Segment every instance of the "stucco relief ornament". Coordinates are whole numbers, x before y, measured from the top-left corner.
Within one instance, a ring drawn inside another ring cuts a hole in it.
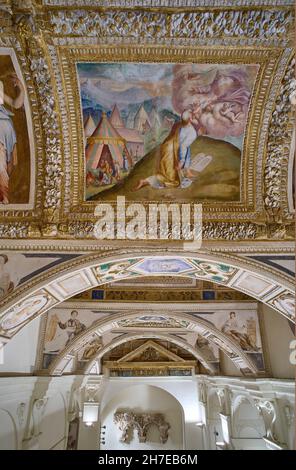
[[[222,36],[226,37],[231,36],[239,37],[243,36],[251,38],[269,39],[273,38],[276,39],[282,36],[289,27],[293,20],[293,16],[290,12],[266,10],[262,11],[254,10],[226,10],[185,13],[179,13],[172,15],[171,28],[172,35],[204,38]]]
[[[79,221],[77,222],[73,222],[68,225],[69,234],[75,238],[94,238],[94,226],[95,224],[91,222],[83,222]]]
[[[273,41],[278,42],[279,39],[286,41],[286,36],[294,18],[290,11],[272,10],[230,10],[225,8],[224,10],[214,11],[185,12],[167,14],[162,12],[132,11],[120,11],[114,10],[103,12],[75,10],[71,11],[60,11],[51,13],[50,20],[55,34],[95,37],[110,36],[110,31],[113,37],[143,37],[153,39],[159,39],[164,37],[187,38],[198,38],[202,41],[212,41],[216,38],[223,38],[224,42],[228,39],[244,37],[248,40]]]
[[[34,7],[34,1],[32,0],[14,0],[11,2],[15,10],[16,9],[27,10],[31,11]]]
[[[218,223],[213,223],[209,222],[203,224],[203,239],[221,239],[230,240],[251,239],[255,239],[257,236],[258,229],[256,225],[251,223],[226,223],[222,222]]]
[[[226,412],[226,402],[225,391],[223,389],[219,389],[217,390],[218,402],[219,400],[220,413],[225,414]]]
[[[122,435],[120,441],[124,443],[128,443],[132,437],[133,431],[137,429],[138,438],[140,443],[144,443],[147,441],[147,437],[149,426],[156,425],[160,434],[160,441],[163,445],[167,442],[168,438],[168,432],[170,428],[170,424],[166,422],[163,415],[159,413],[142,413],[142,414],[130,412],[116,412],[114,415],[114,423],[118,425],[119,429],[122,431]]]
[[[15,222],[17,223],[5,224],[0,224],[0,238],[23,238],[27,237],[29,224],[25,223]]]
[[[216,240],[216,239],[233,240],[256,239],[259,233],[258,227],[254,224],[250,223],[222,223],[224,222],[217,223],[205,222],[203,225],[203,239],[207,239]],[[69,234],[76,238],[94,238],[94,223],[77,221],[69,224]]]
[[[84,397],[85,401],[90,402],[97,402],[99,393],[101,390],[102,385],[102,381],[101,380],[94,383],[87,383],[85,387],[85,395]]]
[[[44,30],[38,23],[34,6],[32,3],[32,8],[24,13],[16,15],[15,21],[18,33],[26,50],[30,65],[30,71],[40,98],[40,110],[45,146],[45,153],[46,157],[44,186],[45,196],[44,206],[46,210],[59,208],[61,196],[62,160],[60,138],[60,132],[58,122],[58,116],[55,107],[55,102],[50,73],[49,66],[45,58],[45,52],[46,44],[43,36]],[[52,211],[48,217],[53,216]]]
[[[199,401],[205,404],[207,400],[207,388],[205,383],[204,382],[200,382],[199,387]]]
[[[62,162],[60,143],[58,136],[59,132],[57,121],[58,119],[55,110],[55,104],[52,92],[50,74],[48,66],[43,56],[31,59],[31,70],[41,97],[42,95],[41,106],[43,125],[46,137],[46,150],[47,159],[45,167],[46,168],[45,185],[45,208],[55,208],[60,205],[61,191],[61,178],[63,173],[61,168]]]
[[[288,67],[281,85],[280,91],[275,104],[275,108],[272,115],[269,131],[267,149],[267,154],[264,177],[265,183],[265,192],[264,201],[267,212],[277,222],[281,222],[281,214],[280,212],[282,200],[282,169],[283,165],[288,165],[288,160],[293,129],[294,116],[291,108],[293,99],[295,101],[295,81],[294,77],[295,59],[292,59]]]
[[[293,79],[290,83],[290,93],[289,97],[290,103],[294,106],[296,106],[296,79]]]
[[[38,398],[40,399],[35,399],[32,406],[29,424],[28,431],[26,436],[23,440],[23,449],[37,448],[39,444],[38,443],[38,438],[41,433],[40,427],[45,410],[47,402],[48,402],[48,398]]]
[[[263,417],[266,430],[266,437],[271,440],[275,442],[278,442],[278,438],[274,430],[275,424],[277,417],[276,409],[275,408],[274,404],[270,401],[266,401],[256,400],[255,405],[259,412],[262,416]]]
[[[24,424],[25,420],[25,415],[26,403],[22,402],[18,405],[17,409],[16,414],[17,412],[18,421],[21,427]]]
[[[112,36],[131,37],[139,37],[140,35],[151,38],[164,36],[166,29],[166,15],[161,13],[134,11],[105,11],[100,13],[92,11],[87,12],[80,10],[74,10],[76,11],[58,12],[51,15],[51,23],[56,34],[71,34],[79,36],[110,36],[110,32]]]

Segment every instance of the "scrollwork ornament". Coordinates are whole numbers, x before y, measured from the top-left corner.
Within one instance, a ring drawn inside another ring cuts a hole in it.
[[[45,209],[54,208],[59,208],[61,199],[62,158],[59,127],[51,75],[50,66],[47,60],[47,47],[44,38],[42,29],[40,29],[36,16],[35,10],[32,6],[32,11],[20,15],[16,15],[15,22],[17,33],[26,51],[29,62],[31,74],[39,94],[40,106],[40,111],[42,123],[45,147],[44,151],[46,156],[44,190],[45,193],[44,204]]]
[[[57,114],[55,110],[55,102],[51,85],[51,79],[48,65],[43,57],[39,56],[31,58],[31,70],[41,97],[41,109],[45,138],[46,154],[47,158],[45,168],[46,170],[45,183],[44,187],[45,191],[45,198],[44,205],[46,209],[52,208],[55,209],[60,206],[61,196],[61,179],[63,174],[62,169],[62,158]]]
[[[266,400],[256,400],[255,405],[262,417],[263,417],[266,430],[266,437],[271,440],[275,442],[278,442],[278,438],[275,432],[275,424],[277,416],[275,405],[270,401]]]
[[[28,428],[26,435],[23,441],[24,448],[30,448],[30,443],[35,441],[41,433],[40,429],[42,420],[48,400],[48,396],[43,398],[38,398],[33,401],[32,406],[30,413]]]
[[[280,89],[272,115],[268,134],[267,153],[264,176],[265,190],[264,201],[267,213],[272,221],[281,222],[282,218],[281,205],[282,207],[282,192],[283,184],[286,189],[286,181],[282,182],[283,167],[288,165],[290,145],[292,139],[293,125],[295,120],[295,116],[293,111],[290,97],[295,87],[294,71],[295,67],[295,60],[293,57],[288,66],[285,75],[282,81]]]
[[[0,238],[26,238],[28,235],[28,230],[29,224],[25,223],[17,222],[13,223],[3,224],[0,224]]]
[[[214,240],[222,239],[231,241],[248,239],[252,240],[257,239],[261,229],[256,224],[250,223],[226,223],[220,222],[216,223],[210,222],[203,223],[203,239]],[[94,223],[90,221],[76,221],[69,223],[68,228],[69,234],[76,238],[94,238]]]
[[[103,386],[102,380],[97,380],[94,382],[88,382],[85,386],[85,393],[84,398],[86,402],[97,402],[98,400],[99,395],[102,390],[102,384]]]
[[[145,39],[158,39],[167,37],[174,38],[197,38],[201,41],[212,41],[217,38],[225,41],[243,37],[253,42],[260,41],[271,41],[276,44],[280,41],[285,43],[293,21],[293,15],[291,11],[274,9],[270,10],[241,9],[233,10],[226,8],[210,11],[175,12],[171,13],[133,10],[123,11],[112,10],[99,12],[90,10],[86,12],[81,9],[60,11],[51,11],[50,20],[54,33],[58,35],[72,35],[76,36],[103,37],[109,36],[111,31],[113,37],[121,37],[126,38],[139,37]]]

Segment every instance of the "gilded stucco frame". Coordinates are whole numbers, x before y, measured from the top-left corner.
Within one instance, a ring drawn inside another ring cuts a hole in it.
[[[181,7],[170,0],[158,1],[154,0],[113,2],[90,0],[44,0],[24,5],[20,0],[0,9],[1,46],[11,47],[15,50],[25,81],[31,109],[34,132],[36,159],[34,208],[28,211],[4,208],[0,212],[0,236],[9,247],[22,245],[20,239],[29,240],[33,243],[55,239],[59,248],[68,239],[67,250],[76,242],[85,250],[93,242],[94,202],[84,202],[84,152],[81,147],[83,137],[81,113],[76,74],[69,74],[78,60],[105,61],[123,60],[161,62],[195,61],[219,63],[261,63],[252,99],[256,106],[251,109],[244,147],[250,149],[248,158],[244,154],[241,202],[203,203],[204,240],[290,240],[294,238],[293,219],[287,204],[286,178],[288,169],[288,157],[294,117],[286,90],[293,68],[293,10],[290,0],[247,1],[237,0],[233,2],[212,0],[205,5],[203,0],[183,2]],[[267,149],[278,144],[277,129],[283,136],[277,156]],[[205,14],[209,14],[216,29],[212,35],[210,22],[198,22]],[[233,27],[234,15],[240,15],[240,33]],[[284,100],[284,108],[277,113],[275,104],[278,99]],[[225,34],[225,29],[233,30],[233,34]],[[48,139],[48,135],[54,135],[54,139]],[[276,173],[273,167],[278,162]]]
[[[203,203],[204,220],[224,220],[253,218],[264,220],[262,199],[258,200],[256,196],[259,192],[262,198],[262,163],[265,157],[265,151],[258,155],[259,140],[267,137],[262,135],[261,125],[265,117],[264,113],[274,77],[273,71],[277,69],[283,51],[279,49],[247,49],[237,50],[213,47],[173,47],[146,45],[141,46],[125,45],[108,45],[104,46],[58,47],[58,55],[67,108],[69,115],[71,142],[71,166],[72,170],[71,183],[72,196],[69,208],[64,205],[64,215],[71,220],[93,220],[94,208],[100,201],[85,201],[85,177],[84,142],[81,103],[76,64],[82,62],[168,62],[176,63],[183,62],[253,64],[258,64],[259,68],[253,90],[244,140],[241,165],[241,201],[235,202]],[[145,205],[156,201],[148,201]]]

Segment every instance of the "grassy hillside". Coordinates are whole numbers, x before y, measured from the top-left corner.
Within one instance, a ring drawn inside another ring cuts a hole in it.
[[[202,152],[213,156],[213,161],[201,172],[196,180],[186,189],[177,188],[173,189],[154,189],[149,186],[144,187],[138,191],[133,191],[139,180],[155,174],[156,163],[159,153],[159,147],[158,147],[145,156],[141,161],[137,163],[125,180],[93,197],[90,200],[110,201],[115,200],[117,196],[125,196],[127,200],[148,201],[177,201],[177,202],[193,200],[198,201],[239,201],[240,156],[240,150],[231,144],[223,141],[210,138],[205,136],[197,137],[191,148],[192,155]]]

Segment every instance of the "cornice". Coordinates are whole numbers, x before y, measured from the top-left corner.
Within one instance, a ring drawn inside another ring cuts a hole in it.
[[[11,251],[48,252],[75,252],[79,253],[90,252],[110,251],[118,249],[129,249],[153,248],[161,249],[161,241],[157,242],[136,240],[129,242],[124,241],[96,240],[84,239],[86,240],[65,240],[59,239],[25,240],[7,239],[0,240],[1,251]],[[242,241],[232,242],[234,241],[204,240],[200,249],[196,254],[205,250],[211,252],[226,252],[231,253],[246,254],[250,253],[254,254],[267,253],[275,254],[286,253],[290,254],[295,252],[295,241],[267,241],[255,240],[251,242]],[[181,250],[182,242],[171,242],[166,240],[164,242],[169,249]]]
[[[135,7],[150,8],[154,7],[167,8],[193,8],[202,7],[206,8],[213,7],[221,8],[228,7],[232,8],[243,7],[263,7],[272,6],[277,7],[290,6],[294,4],[293,0],[42,0],[42,5],[50,7],[70,7],[74,8],[81,7],[113,7],[128,8]]]

